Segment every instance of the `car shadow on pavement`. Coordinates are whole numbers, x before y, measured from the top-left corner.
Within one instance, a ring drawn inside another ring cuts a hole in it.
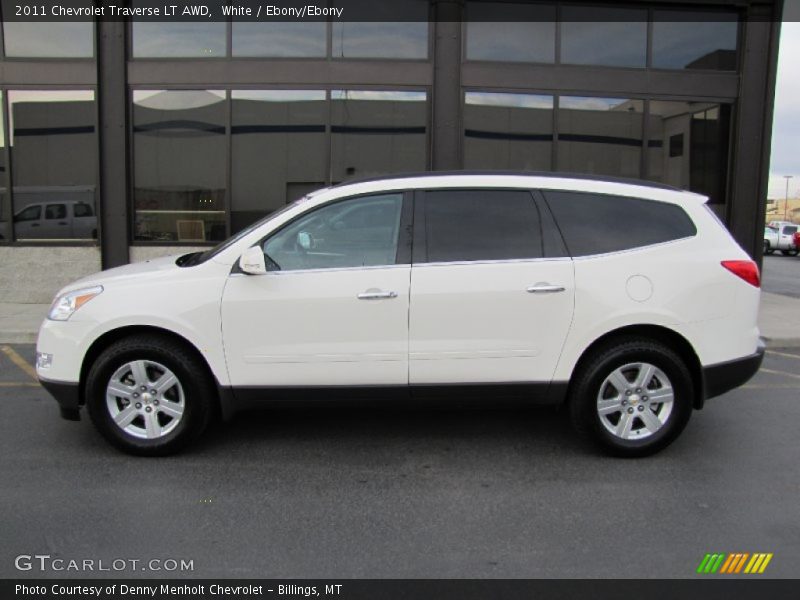
[[[546,407],[504,408],[491,409],[479,408],[462,409],[442,408],[372,408],[286,408],[246,411],[237,415],[229,422],[217,424],[187,451],[200,453],[250,451],[259,446],[275,448],[304,446],[324,448],[326,452],[345,451],[368,447],[380,448],[381,452],[401,451],[414,448],[425,449],[468,446],[473,453],[481,446],[491,447],[495,452],[500,445],[518,449],[524,446],[533,453],[553,451],[575,453],[591,452],[592,448],[573,433],[565,412]]]

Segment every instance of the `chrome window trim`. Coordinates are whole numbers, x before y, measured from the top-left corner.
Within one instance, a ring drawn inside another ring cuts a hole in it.
[[[265,275],[270,275],[285,276],[295,274],[338,272],[366,271],[405,268],[411,268],[411,264],[391,264],[389,265],[374,265],[355,267],[340,267],[290,270],[268,271]],[[230,276],[240,276],[251,277],[253,276],[245,273],[231,273]]]
[[[646,249],[650,249],[673,244],[697,238],[697,234],[693,235],[657,243],[620,250],[610,252],[579,256],[573,257],[573,260],[581,260],[625,254]]]
[[[413,263],[411,267],[432,267],[455,266],[478,265],[509,264],[522,264],[548,262],[563,261],[571,261],[572,257],[543,257],[539,258],[532,258],[526,259],[522,258],[514,259],[482,260],[470,261],[447,261],[425,262]]]

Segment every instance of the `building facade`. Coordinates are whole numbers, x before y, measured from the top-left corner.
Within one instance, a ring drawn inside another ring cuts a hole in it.
[[[411,0],[420,20],[403,22],[82,22],[42,23],[2,22],[0,69],[0,302],[48,302],[61,284],[100,269],[213,244],[311,190],[350,179],[397,172],[464,169],[554,171],[648,179],[703,193],[743,247],[760,260],[782,0],[584,2]],[[596,19],[583,18],[589,3]]]

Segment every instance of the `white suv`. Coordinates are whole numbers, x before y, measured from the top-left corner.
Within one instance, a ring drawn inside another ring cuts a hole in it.
[[[81,280],[60,291],[38,335],[37,370],[43,385],[57,398],[65,418],[77,419],[83,405],[104,437],[123,450],[148,455],[171,453],[202,432],[216,412],[227,418],[238,409],[314,398],[325,401],[454,398],[463,403],[479,400],[489,406],[509,400],[567,406],[576,427],[612,453],[631,457],[653,453],[671,443],[705,400],[745,383],[758,369],[764,354],[756,322],[760,295],[758,269],[705,205],[707,198],[662,186],[574,177],[464,173],[391,177],[336,186],[312,193],[211,250],[116,268]]]

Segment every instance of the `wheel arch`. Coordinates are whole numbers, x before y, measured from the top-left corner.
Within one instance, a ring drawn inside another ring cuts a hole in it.
[[[214,396],[216,400],[216,410],[220,411],[220,385],[207,359],[197,347],[190,340],[179,334],[161,327],[145,325],[132,325],[117,328],[107,331],[92,342],[85,354],[81,366],[79,384],[79,404],[84,405],[86,401],[85,392],[86,379],[90,369],[102,352],[114,343],[125,338],[139,334],[145,334],[168,338],[181,344],[195,356],[211,378],[217,384]]]
[[[699,410],[703,407],[705,398],[704,391],[703,370],[700,360],[689,341],[679,333],[664,326],[639,324],[621,327],[607,332],[591,342],[581,354],[572,371],[571,382],[574,375],[597,348],[610,342],[617,338],[635,336],[646,338],[659,342],[676,352],[686,365],[691,374],[694,391],[694,408]]]

